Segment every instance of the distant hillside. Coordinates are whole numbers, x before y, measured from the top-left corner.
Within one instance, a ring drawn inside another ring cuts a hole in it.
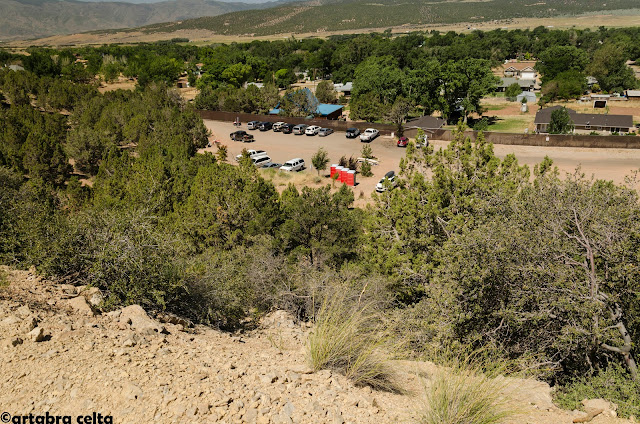
[[[240,10],[273,6],[280,3],[251,4],[235,2],[235,3],[210,0],[194,0],[164,1],[159,3],[137,4],[118,2],[85,2],[70,0],[0,0],[0,41],[17,39],[36,38],[50,35],[65,34],[104,29],[140,27],[156,23],[174,21],[204,16],[212,16]]]
[[[304,33],[320,31],[333,31],[354,30],[368,28],[384,28],[403,25],[449,24],[463,22],[481,22],[519,18],[551,17],[563,15],[581,14],[587,12],[621,10],[637,7],[637,0],[608,0],[605,4],[600,0],[484,0],[477,1],[461,0],[432,0],[427,2],[420,0],[316,0],[308,2],[292,3],[282,6],[265,10],[249,10],[212,17],[205,17],[174,23],[153,25],[143,30],[147,32],[169,32],[180,29],[205,29],[227,35],[268,35],[282,33]]]

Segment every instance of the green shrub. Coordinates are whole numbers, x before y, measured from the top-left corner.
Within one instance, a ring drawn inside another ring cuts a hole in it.
[[[372,167],[370,163],[366,161],[362,163],[360,171],[362,176],[365,177],[371,177],[373,174],[371,170]]]
[[[0,289],[5,287],[9,285],[8,274],[5,270],[1,269],[0,270]]]
[[[391,362],[392,356],[398,345],[394,346],[389,337],[381,334],[381,329],[375,316],[368,306],[359,305],[350,309],[345,303],[345,297],[336,295],[325,301],[316,317],[315,328],[309,337],[308,352],[310,364],[314,370],[329,369],[342,373],[357,385],[367,385],[377,389],[396,392],[401,391],[395,369]]]
[[[179,258],[185,247],[181,239],[159,227],[157,218],[140,209],[131,211],[106,210],[91,210],[78,214],[67,220],[58,222],[57,235],[42,252],[46,259],[40,261],[37,269],[47,275],[58,277],[72,276],[75,282],[96,286],[106,293],[105,308],[110,309],[124,305],[139,304],[146,308],[171,310],[185,295],[184,265]]]
[[[621,416],[627,418],[632,415],[636,417],[640,416],[640,384],[632,379],[628,372],[618,365],[613,365],[592,377],[585,377],[579,378],[570,384],[560,388],[555,395],[555,402],[562,408],[571,410],[582,408],[581,400],[586,398],[590,399],[603,398],[618,405],[617,413]]]

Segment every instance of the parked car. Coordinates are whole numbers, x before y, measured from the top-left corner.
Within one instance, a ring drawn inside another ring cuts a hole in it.
[[[273,124],[272,129],[275,132],[280,132],[282,127],[283,126],[287,124],[284,122],[277,122]]]
[[[273,163],[273,162],[263,166],[263,168],[279,168],[283,165],[280,163]]]
[[[381,193],[387,190],[387,187],[391,188],[395,187],[397,183],[394,171],[390,171],[385,174],[385,176],[377,183],[376,187],[376,191],[380,193]]]
[[[257,129],[259,124],[260,124],[260,121],[251,121],[247,123],[249,131],[250,130],[253,130]]]
[[[318,133],[318,136],[323,136],[321,137],[327,136],[333,133],[334,131],[333,129],[329,128],[321,128]]]
[[[261,131],[267,131],[272,129],[273,125],[273,123],[269,122],[262,122],[258,125],[258,129]]]
[[[360,131],[358,128],[352,127],[354,128],[348,128],[346,131],[346,137],[349,138],[356,138],[359,134],[360,136]]]
[[[300,135],[305,134],[306,128],[307,130],[308,125],[304,124],[300,124],[293,127],[293,134],[298,135]]]
[[[252,158],[260,156],[266,156],[266,151],[262,150],[256,150],[251,149],[247,150],[247,152],[250,158]],[[244,155],[240,154],[236,156],[236,161],[239,161],[242,157]]]
[[[269,156],[265,155],[260,155],[251,158],[253,162],[253,164],[257,167],[264,167],[272,163],[271,159]]]
[[[408,138],[403,136],[398,139],[397,144],[398,147],[406,147],[408,143],[409,139]]]
[[[314,125],[313,125],[306,128],[305,133],[308,136],[312,136],[317,135],[321,127]]]
[[[242,138],[246,135],[248,135],[246,131],[242,130],[238,130],[230,134],[230,137],[232,141],[242,141]]]
[[[295,158],[284,163],[279,169],[282,171],[299,171],[305,168],[305,163],[303,159],[301,158]]]
[[[285,124],[280,128],[281,132],[285,134],[289,134],[292,133],[294,127],[296,127],[292,124],[287,124],[289,123]]]
[[[376,138],[379,134],[379,130],[371,128],[367,128],[360,136],[361,143],[362,142],[370,142]]]

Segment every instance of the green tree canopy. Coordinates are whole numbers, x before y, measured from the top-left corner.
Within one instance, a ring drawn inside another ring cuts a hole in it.
[[[551,113],[551,117],[549,127],[549,133],[554,134],[567,134],[573,132],[574,127],[573,122],[569,113],[566,108],[562,107],[555,110]]]

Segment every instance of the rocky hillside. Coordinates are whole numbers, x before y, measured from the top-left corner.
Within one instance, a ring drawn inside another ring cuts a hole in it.
[[[466,23],[482,23],[496,20],[506,22],[511,19],[528,18],[546,18],[580,14],[599,11],[621,11],[638,7],[636,0],[610,0],[604,3],[598,0],[547,0],[543,2],[532,1],[524,6],[522,1],[500,0],[469,1],[463,0],[439,0],[426,2],[421,0],[381,0],[374,2],[367,0],[310,0],[303,2],[297,2],[263,10],[247,10],[211,17],[205,16],[173,23],[159,24],[141,29],[146,32],[165,32],[169,33],[180,30],[207,30],[224,35],[244,35],[261,36],[277,34],[351,31],[355,30],[376,29],[382,30],[394,27],[401,27],[408,31],[414,26]]]
[[[273,6],[278,3],[252,4],[237,2],[227,2],[212,0],[193,0],[165,1],[149,4],[135,4],[111,1],[94,3],[70,0],[0,0],[0,41],[19,39],[30,39],[46,36],[116,28],[127,28],[204,16],[213,16],[235,11]]]
[[[99,291],[45,281],[28,272],[8,270],[8,286],[0,287],[0,410],[11,415],[56,415],[71,416],[99,414],[112,417],[112,422],[173,423],[215,422],[236,423],[413,423],[421,396],[436,368],[432,363],[398,362],[408,394],[403,395],[374,391],[366,387],[355,387],[343,377],[327,370],[313,373],[305,362],[305,344],[309,326],[295,322],[283,312],[276,312],[263,319],[259,330],[242,334],[229,334],[189,323],[175,316],[162,315],[152,318],[141,308],[135,305],[105,314],[95,313],[95,306],[102,300]],[[508,390],[522,413],[513,423],[572,423],[586,416],[585,412],[560,410],[552,404],[549,385],[531,380],[509,380]],[[590,401],[586,407],[598,413],[591,423],[623,423],[628,421],[615,418],[615,407],[603,401]]]

